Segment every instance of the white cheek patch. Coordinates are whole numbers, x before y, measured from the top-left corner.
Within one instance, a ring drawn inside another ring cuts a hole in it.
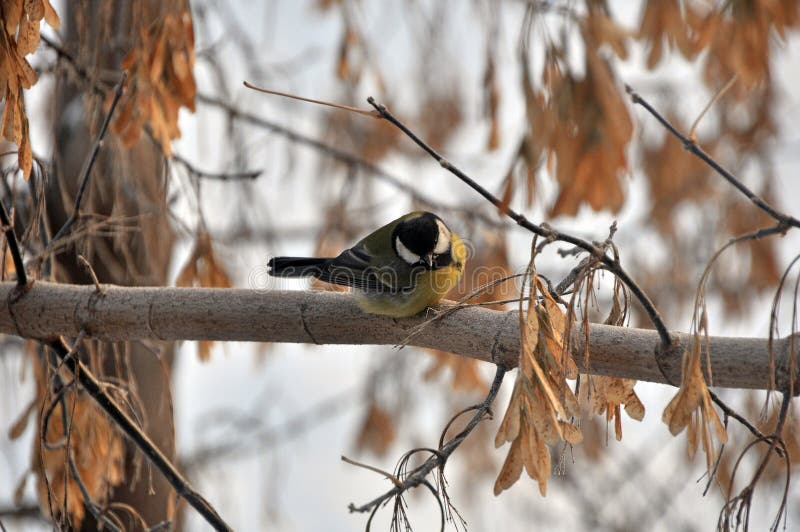
[[[437,219],[436,221],[438,229],[438,236],[435,247],[433,251],[434,254],[439,255],[446,253],[450,247],[451,236],[450,232],[443,222]]]
[[[409,264],[415,264],[420,262],[421,258],[419,255],[415,254],[408,249],[403,243],[399,237],[395,237],[395,245],[398,255],[405,261]]]

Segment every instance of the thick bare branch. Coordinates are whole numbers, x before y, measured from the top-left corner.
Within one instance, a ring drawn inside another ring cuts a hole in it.
[[[46,339],[60,335],[76,336],[83,328],[89,336],[105,340],[204,340],[339,344],[365,344],[396,345],[408,341],[409,345],[438,349],[510,367],[515,367],[519,349],[519,323],[516,311],[496,311],[478,307],[464,308],[417,330],[426,318],[417,317],[400,320],[363,313],[349,295],[331,292],[177,288],[134,288],[103,285],[103,293],[98,293],[94,287],[36,282],[24,296],[14,301],[14,283],[0,283],[0,295],[7,303],[0,313],[0,332],[29,338]],[[653,356],[660,339],[656,331],[591,324],[589,373],[665,383]],[[714,386],[765,389],[770,385],[768,339],[710,337],[710,352]],[[789,382],[787,373],[791,344],[790,337],[774,342],[778,389],[784,389]],[[668,376],[675,382],[679,382],[682,349],[671,349],[661,360]],[[586,371],[582,325],[578,323],[575,329],[575,359],[581,371]],[[691,336],[676,332],[673,337],[678,346],[691,344]]]

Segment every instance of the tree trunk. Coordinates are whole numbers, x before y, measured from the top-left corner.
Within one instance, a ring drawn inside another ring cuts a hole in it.
[[[89,284],[93,281],[88,270],[77,258],[78,253],[86,258],[100,281],[124,285],[165,285],[172,248],[172,235],[166,212],[163,156],[157,146],[145,136],[132,149],[125,148],[109,131],[93,168],[81,212],[128,220],[128,230],[102,234],[86,233],[56,254],[52,266],[53,279],[59,282]],[[120,343],[96,342],[91,353],[81,353],[99,373],[120,379],[139,403],[143,428],[166,455],[175,459],[175,444],[170,386],[170,373],[175,347],[170,343]],[[85,86],[76,86],[72,77],[61,77],[55,91],[55,174],[46,185],[47,213],[51,236],[63,225],[72,211],[83,167],[108,107],[107,103]],[[65,46],[92,75],[119,71],[122,58],[130,48],[133,36],[153,22],[159,13],[159,2],[150,2],[152,18],[132,16],[132,4],[129,0],[95,1],[65,4]],[[149,526],[174,518],[174,494],[162,475],[151,470],[133,448],[126,446],[122,481],[111,493],[109,502],[125,503],[138,511]],[[87,511],[81,528],[94,531],[98,525]],[[86,230],[87,222],[80,219],[73,228],[72,235]],[[92,414],[103,415],[96,407]]]

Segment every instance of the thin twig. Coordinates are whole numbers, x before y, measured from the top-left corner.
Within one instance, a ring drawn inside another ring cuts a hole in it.
[[[0,200],[0,221],[3,225],[2,229],[6,237],[6,240],[14,262],[17,279],[17,285],[18,289],[23,290],[27,287],[28,281],[21,253],[15,232],[4,204]]]
[[[768,436],[763,433],[743,416],[730,407],[717,396],[713,391],[709,390],[709,393],[712,400],[723,412],[727,416],[736,420],[740,423],[759,440],[766,441]],[[783,456],[781,449],[775,448],[775,452],[780,456]]]
[[[379,474],[392,481],[392,482],[396,487],[401,488],[403,487],[403,483],[394,475],[388,472],[373,466],[363,463],[354,460],[342,455],[341,460],[348,464],[356,466]]]
[[[192,174],[201,178],[220,181],[241,181],[254,180],[263,174],[263,170],[257,170],[237,172],[219,173],[210,172],[200,169],[181,156],[173,152],[170,157],[172,161],[179,163],[183,166]]]
[[[81,206],[89,181],[96,160],[112,118],[114,112],[123,92],[125,80],[128,74],[124,72],[114,89],[114,95],[108,113],[107,113],[90,152],[85,162],[79,181],[79,187],[75,199],[73,210],[69,217],[62,226],[55,234],[48,245],[50,247],[69,230],[78,218]]]
[[[324,106],[356,113],[365,116],[378,119],[382,118],[379,113],[372,111],[326,101],[298,96],[292,94],[259,87],[252,84],[244,80],[243,85],[250,89],[267,94],[274,95]]]
[[[52,340],[47,344],[70,370],[84,389],[132,442],[142,451],[145,456],[164,476],[179,496],[185,499],[193,508],[199,512],[214,529],[225,531],[231,530],[230,526],[223,520],[209,502],[193,489],[190,484],[155,444],[105,390],[103,386],[82,362],[75,357],[69,356],[70,351],[61,340]]]
[[[454,452],[491,410],[491,406],[501,386],[506,370],[502,365],[497,365],[495,376],[489,391],[484,401],[475,407],[476,412],[464,429],[437,450],[422,464],[402,478],[402,485],[398,486],[367,503],[357,507],[351,503],[348,508],[352,512],[364,513],[373,511],[389,499],[402,496],[405,492],[426,482],[427,475],[437,468],[443,468],[450,455]]]
[[[199,92],[196,97],[198,102],[218,108],[226,112],[231,119],[238,120],[268,130],[285,138],[294,143],[309,147],[330,158],[346,165],[358,168],[387,183],[406,194],[416,203],[439,212],[459,212],[465,216],[475,218],[491,227],[498,227],[497,221],[473,208],[466,209],[448,206],[437,202],[421,194],[413,187],[404,182],[398,177],[384,170],[377,165],[353,154],[337,148],[322,141],[306,135],[287,127],[240,109],[218,98]]]
[[[103,292],[102,288],[96,273],[90,263],[82,254],[78,254],[77,258],[83,265],[87,270],[92,279],[97,293],[99,294]]]
[[[695,142],[697,141],[696,130],[700,122],[707,113],[713,106],[734,84],[738,78],[738,74],[734,74],[730,80],[721,88],[707,104],[695,120],[692,125],[689,132],[688,138]]]
[[[749,199],[755,205],[777,221],[786,229],[790,227],[800,228],[800,220],[777,210],[749,189],[736,177],[713,158],[699,147],[697,143],[682,134],[662,115],[648,102],[643,98],[631,87],[626,84],[626,90],[634,103],[642,106],[674,136],[683,144],[684,148],[699,158]]]

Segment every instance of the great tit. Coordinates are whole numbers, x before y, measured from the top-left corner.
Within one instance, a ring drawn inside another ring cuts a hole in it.
[[[448,228],[438,216],[430,212],[414,211],[387,224],[365,237],[352,247],[333,258],[276,257],[268,262],[270,275],[280,277],[303,277],[312,276],[329,283],[352,287],[360,307],[367,312],[395,317],[405,317],[417,314],[439,301],[455,286],[463,271],[467,253],[466,248],[460,238]]]

